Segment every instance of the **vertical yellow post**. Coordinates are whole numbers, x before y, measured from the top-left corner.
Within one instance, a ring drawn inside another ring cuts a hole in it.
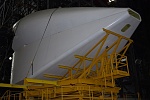
[[[27,98],[27,91],[25,91],[24,95],[25,93],[25,100],[29,100]]]
[[[91,94],[90,85],[89,88],[89,99],[91,100]]]
[[[10,99],[11,94],[9,90],[8,92],[8,100],[10,100]]]
[[[22,100],[22,95],[21,94],[23,93],[19,93],[19,100]]]
[[[65,100],[63,98],[63,87],[61,87],[61,100]]]
[[[139,100],[141,100],[140,95],[139,91],[138,93],[137,91],[138,99]]]

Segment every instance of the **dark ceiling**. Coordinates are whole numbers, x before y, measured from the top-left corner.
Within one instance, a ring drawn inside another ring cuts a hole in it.
[[[134,42],[129,50],[127,55],[129,56],[130,60],[130,66],[132,66],[131,71],[131,75],[132,77],[126,83],[124,82],[120,83],[120,86],[126,88],[127,91],[132,92],[124,85],[132,84],[134,84],[135,88],[135,93],[139,91],[143,98],[148,98],[150,95],[149,96],[150,82],[150,67],[149,69],[150,63],[150,44],[149,46],[150,40],[150,32],[149,28],[150,14],[150,0],[116,0],[115,2],[107,3],[111,0],[0,0],[0,82],[7,83],[9,83],[10,78],[11,60],[8,58],[12,56],[13,51],[11,47],[12,41],[14,34],[12,31],[12,27],[14,23],[23,17],[33,12],[35,12],[41,10],[52,8],[63,7],[127,7],[131,8],[136,11],[140,14],[142,18],[142,22],[141,23],[131,38]],[[133,78],[133,83],[131,81]]]

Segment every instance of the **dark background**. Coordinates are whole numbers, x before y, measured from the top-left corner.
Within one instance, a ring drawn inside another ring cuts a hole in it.
[[[142,18],[142,21],[137,29],[134,33],[131,38],[134,42],[130,47],[127,53],[129,61],[130,73],[131,76],[129,77],[117,80],[117,85],[121,87],[122,88],[119,94],[123,98],[124,94],[128,94],[133,95],[130,97],[137,97],[137,93],[139,93],[142,99],[146,99],[150,98],[150,63],[150,31],[149,27],[150,15],[150,0],[117,0],[113,2],[109,3],[109,0],[0,0],[0,83],[9,83],[10,79],[11,63],[12,60],[9,60],[9,57],[13,57],[12,56],[13,51],[11,47],[14,34],[12,31],[12,27],[15,22],[29,14],[38,11],[51,8],[66,7],[127,7],[131,8],[140,14]],[[5,90],[6,92],[6,88],[0,88],[0,94],[1,96]]]

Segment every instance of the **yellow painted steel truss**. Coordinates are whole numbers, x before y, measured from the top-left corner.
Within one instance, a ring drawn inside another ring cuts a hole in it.
[[[116,33],[105,29],[103,29],[105,32],[107,34],[84,55],[75,55],[75,59],[76,58],[80,59],[72,66],[59,65],[59,67],[67,70],[67,73],[63,76],[57,76],[48,74],[44,74],[45,77],[51,78],[55,78],[59,79],[56,81],[42,80],[34,79],[30,79],[28,78],[24,79],[24,84],[21,88],[25,89],[24,90],[24,91],[20,93],[15,95],[11,95],[11,94],[8,90],[1,98],[1,100],[9,100],[13,98],[14,98],[14,100],[20,100],[24,99],[27,100],[31,99],[44,100],[115,100],[117,99],[117,95],[119,92],[120,88],[115,85],[115,79],[124,77],[129,76],[129,72],[127,58],[125,54],[128,48],[132,42],[132,40]],[[104,45],[106,41],[110,35],[112,35],[117,38],[108,46]],[[125,46],[120,49],[119,47],[123,40],[124,41],[128,42]],[[12,87],[16,88],[16,86],[11,85]],[[18,88],[20,87],[18,84]],[[16,97],[19,99],[15,99]],[[1,83],[0,86],[2,86]]]

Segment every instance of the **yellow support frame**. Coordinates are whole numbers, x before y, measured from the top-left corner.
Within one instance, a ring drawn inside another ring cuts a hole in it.
[[[44,74],[45,77],[50,78],[56,78],[57,80],[58,81],[42,80],[26,78],[24,80],[24,85],[15,85],[3,84],[4,86],[0,85],[0,86],[5,87],[23,88],[25,90],[18,95],[19,100],[23,100],[21,99],[24,98],[24,100],[34,99],[45,100],[109,100],[116,100],[117,98],[117,93],[119,92],[120,88],[115,86],[115,79],[124,77],[129,76],[129,70],[128,65],[127,58],[125,54],[130,45],[133,41],[132,40],[114,32],[104,29],[102,30],[107,34],[99,41],[84,55],[75,55],[75,59],[76,58],[80,59],[72,66],[59,65],[59,68],[62,68],[68,70],[66,74],[62,76],[51,75],[49,74]],[[105,43],[108,38],[111,34],[112,35],[118,38],[114,41],[114,42],[104,49]],[[128,41],[127,42],[127,44],[119,51],[117,50],[122,40]],[[0,100],[10,100],[11,95],[9,93],[5,93],[8,94],[7,96],[4,95]],[[95,55],[93,57],[89,57],[89,55],[94,51]]]
[[[28,88],[24,85],[20,85],[12,84],[0,83],[0,87],[4,87],[13,88],[18,88],[25,89]]]

